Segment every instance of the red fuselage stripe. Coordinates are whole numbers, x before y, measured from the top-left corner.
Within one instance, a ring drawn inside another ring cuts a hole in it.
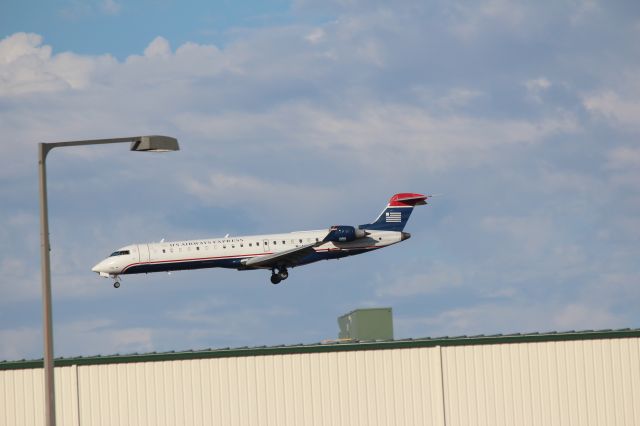
[[[199,258],[192,258],[154,261],[140,262],[133,263],[126,266],[122,269],[121,273],[123,273],[129,268],[134,266],[143,265],[161,264],[166,263],[168,264],[173,263],[179,263],[195,261],[217,260],[222,259],[226,259],[243,258],[259,256],[264,255],[274,254],[274,252],[262,252],[258,254],[242,254],[230,256],[207,257]],[[331,251],[348,251],[351,249],[334,248],[336,249],[315,249],[316,252]],[[353,249],[371,249],[382,248],[377,246],[367,246],[363,247],[351,248]]]

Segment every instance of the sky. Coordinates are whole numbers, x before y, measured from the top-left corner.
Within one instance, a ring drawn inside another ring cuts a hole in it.
[[[232,1],[64,0],[57,2],[7,0],[0,9],[0,360],[42,358],[37,157],[37,143],[156,134],[178,137],[182,150],[167,154],[130,153],[125,145],[56,149],[47,156],[55,356],[70,356],[305,343],[338,337],[337,317],[356,308],[393,307],[395,338],[640,327],[640,63],[640,3],[633,1],[606,1],[406,0],[395,2],[354,0]],[[89,269],[116,248],[132,243],[282,232],[366,223],[374,219],[394,193],[438,194],[428,205],[415,210],[407,226],[412,239],[373,253],[291,269],[288,281],[271,286],[268,271],[206,270],[124,276],[119,290]]]

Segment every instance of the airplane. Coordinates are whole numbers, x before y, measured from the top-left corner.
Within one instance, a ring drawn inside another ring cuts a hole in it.
[[[385,208],[373,223],[356,226],[337,225],[321,230],[300,231],[280,234],[209,238],[185,241],[133,244],[120,248],[91,268],[102,277],[114,279],[114,288],[120,288],[120,275],[222,267],[240,270],[271,269],[271,284],[278,284],[289,277],[288,269],[323,260],[336,259],[368,252],[389,246],[408,239],[411,235],[403,230],[415,206],[425,205],[431,196],[414,193],[399,193],[392,196]]]

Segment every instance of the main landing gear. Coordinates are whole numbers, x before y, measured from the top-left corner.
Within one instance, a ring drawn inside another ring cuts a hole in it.
[[[286,268],[287,267],[274,267],[272,270],[272,274],[270,279],[272,284],[278,284],[282,281],[287,279],[289,274]]]

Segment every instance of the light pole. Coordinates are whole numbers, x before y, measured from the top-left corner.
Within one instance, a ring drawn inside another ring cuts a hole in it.
[[[120,138],[73,141],[46,143],[39,143],[38,150],[39,187],[41,237],[41,264],[42,286],[43,320],[44,353],[45,399],[45,417],[47,426],[55,426],[55,412],[54,371],[51,289],[50,262],[50,254],[46,176],[46,157],[49,151],[57,147],[77,146],[131,142],[130,151],[166,152],[179,150],[178,141],[172,137],[152,135],[153,136],[140,136]]]

